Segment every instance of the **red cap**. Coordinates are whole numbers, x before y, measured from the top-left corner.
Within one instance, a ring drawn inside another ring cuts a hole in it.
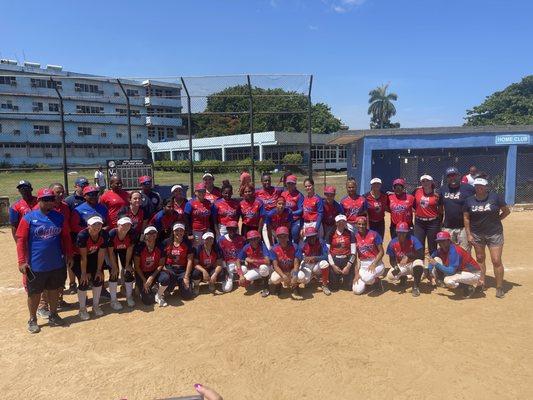
[[[256,238],[260,238],[261,236],[257,230],[250,230],[252,231],[248,231],[246,235],[246,239],[248,240]]]
[[[238,222],[233,220],[228,221],[225,225],[228,228],[238,228]]]
[[[88,193],[95,192],[99,192],[99,189],[97,187],[93,186],[86,186],[83,190],[83,195],[84,195]]]
[[[251,177],[251,175],[247,172],[242,172],[240,176],[241,183],[244,179],[250,179]]]
[[[149,182],[153,181],[151,180],[153,179],[149,176],[145,176],[147,175],[143,176],[142,176],[138,178],[139,183],[142,184]]]
[[[435,240],[438,241],[451,240],[451,238],[450,233],[449,233],[445,231],[441,231],[439,232],[438,232]]]
[[[405,181],[403,178],[398,178],[393,181],[393,186],[398,185],[400,185],[405,186],[406,182]]]
[[[364,222],[368,221],[367,220],[366,216],[358,216],[355,221],[357,223],[361,221]]]
[[[324,189],[324,194],[335,194],[336,192],[336,188],[333,186],[326,186]]]
[[[309,227],[304,230],[304,236],[306,237],[317,236],[318,234],[318,232],[316,228],[314,227]]]
[[[292,183],[296,184],[297,182],[297,177],[294,175],[288,175],[286,179],[286,183]]]
[[[199,191],[206,190],[206,187],[204,183],[202,182],[195,185],[195,191]]]
[[[284,234],[289,235],[289,230],[288,228],[284,226],[281,226],[276,229],[275,233],[277,236],[282,235]]]
[[[54,192],[50,189],[46,188],[42,188],[40,189],[39,189],[37,194],[37,198],[40,199],[47,197],[55,197],[55,196]]]
[[[404,222],[401,222],[396,225],[396,232],[409,232],[409,227],[408,223]]]

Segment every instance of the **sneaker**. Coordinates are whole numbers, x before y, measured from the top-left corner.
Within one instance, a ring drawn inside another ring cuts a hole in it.
[[[120,302],[116,300],[110,303],[111,308],[116,311],[119,311],[123,309],[123,308]]]
[[[499,298],[504,298],[505,294],[504,290],[502,289],[504,288],[497,288],[496,291],[496,297]]]
[[[195,296],[198,296],[200,292],[200,285],[198,284],[193,284],[193,291]]]
[[[108,300],[111,298],[109,291],[104,287],[102,287],[102,291],[101,292],[100,297]]]
[[[76,294],[77,292],[77,287],[76,283],[72,283],[68,286],[70,287],[63,292],[66,294],[70,294],[68,295]]]
[[[67,310],[72,308],[74,304],[66,302],[65,300],[59,300],[57,305],[57,309],[58,311]]]
[[[86,308],[84,308],[79,310],[79,317],[82,321],[86,321],[90,319],[90,314],[88,313]]]
[[[407,284],[407,276],[401,276],[400,279],[400,285],[401,287],[405,287]]]
[[[50,315],[48,321],[49,325],[52,326],[63,326],[65,323],[63,319],[56,313],[50,313]]]
[[[413,297],[417,297],[420,296],[420,291],[418,287],[413,287],[412,291],[412,295]]]
[[[438,279],[436,281],[436,286],[442,288],[446,287],[445,286],[444,282],[442,281],[444,280]]]
[[[323,293],[327,296],[330,296],[331,295],[331,291],[327,285],[322,285],[322,289]]]
[[[128,307],[132,308],[135,307],[135,302],[132,296],[128,297],[127,298],[127,303]]]
[[[50,311],[46,308],[39,308],[36,313],[38,317],[45,319],[48,319],[50,315]]]
[[[210,282],[209,285],[209,290],[211,293],[215,292],[215,284]]]
[[[297,287],[293,289],[291,295],[292,299],[297,300],[301,300],[303,299],[303,295],[302,297],[299,287]]]
[[[159,304],[160,307],[164,307],[168,306],[168,304],[165,300],[164,295],[160,295],[157,293],[156,292],[155,299],[156,303]]]
[[[40,328],[37,322],[37,319],[35,318],[31,318],[28,322],[28,326],[27,328],[28,332],[32,333],[32,334],[41,332],[40,331]]]
[[[270,294],[274,295],[278,295],[279,296],[281,292],[281,285],[270,285],[270,286],[269,290]]]
[[[261,297],[265,298],[269,296],[270,294],[270,290],[268,288],[264,288],[261,292]]]
[[[385,290],[383,282],[383,280],[379,278],[376,278],[376,281],[373,286],[373,290],[377,290],[383,293]]]
[[[476,288],[470,285],[466,285],[466,286],[463,290],[463,294],[465,298],[471,298],[471,297],[475,292]]]
[[[100,306],[94,306],[93,304],[93,311],[95,315],[95,316],[100,317],[104,315],[104,313]]]

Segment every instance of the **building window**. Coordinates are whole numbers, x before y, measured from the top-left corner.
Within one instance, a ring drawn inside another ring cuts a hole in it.
[[[34,134],[39,135],[44,134],[48,134],[50,133],[49,126],[43,125],[35,125],[33,126]]]
[[[99,94],[104,94],[103,90],[99,89],[98,85],[92,84],[79,83],[75,83],[75,91],[78,92],[83,92]]]
[[[159,127],[157,128],[158,140],[161,141],[165,140],[165,128],[161,127]]]
[[[60,81],[51,81],[47,79],[45,79],[31,78],[31,87],[36,88],[45,88],[54,89],[56,88],[60,90],[62,89],[62,82]]]
[[[117,138],[122,138],[123,137],[123,133],[119,132],[117,132],[116,135]]]
[[[80,126],[78,128],[78,136],[83,136],[92,135],[92,128],[88,127],[84,127]]]
[[[167,139],[172,138],[174,138],[174,129],[170,127],[167,127],[166,130],[167,136],[166,134],[167,138]]]
[[[16,135],[20,135],[21,133],[22,132],[18,129],[14,129],[16,130],[13,130],[13,134]]]
[[[101,138],[102,137],[107,137],[107,133],[103,131],[100,133]]]
[[[2,103],[0,107],[2,108],[0,109],[7,109],[12,110],[14,109],[13,104],[11,100],[6,100],[6,103]]]
[[[142,134],[141,133],[137,133],[136,136],[139,140],[140,139],[142,138]]]
[[[59,112],[59,104],[57,103],[49,103],[48,108],[50,112]]]
[[[0,133],[2,133],[2,124],[0,124]]]
[[[127,96],[138,97],[139,95],[139,91],[135,89],[126,89],[126,92]]]
[[[156,134],[155,132],[155,128],[153,127],[148,127],[148,137],[151,138],[155,138]]]
[[[16,77],[12,76],[0,76],[0,84],[16,86]]]
[[[117,114],[127,116],[127,109],[125,108],[116,108],[115,110]],[[130,109],[131,116],[139,116],[140,114],[140,110],[138,110]]]
[[[76,111],[77,113],[86,114],[100,114],[104,112],[104,108],[102,107],[97,106],[77,105],[76,107]]]
[[[39,112],[43,111],[43,103],[41,102],[32,102],[32,108],[33,112]]]

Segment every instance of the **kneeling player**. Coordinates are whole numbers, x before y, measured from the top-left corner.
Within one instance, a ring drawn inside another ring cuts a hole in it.
[[[275,233],[279,243],[273,246],[271,251],[273,259],[273,265],[274,271],[271,276],[270,283],[274,292],[279,293],[282,284],[286,287],[292,288],[292,298],[299,301],[303,298],[299,290],[299,283],[298,274],[302,257],[301,251],[294,243],[289,240],[289,231],[287,227],[282,226],[277,229]],[[305,276],[302,271],[301,277],[301,282],[305,282]]]
[[[377,285],[383,292],[383,289],[380,277],[383,274],[385,267],[382,261],[384,250],[382,244],[382,238],[377,232],[367,229],[367,219],[363,215],[356,218],[356,223],[357,233],[355,234],[357,254],[360,261],[360,266],[354,277],[353,292],[358,295],[363,293],[367,285]]]
[[[192,273],[192,277],[194,284],[194,291],[195,295],[199,294],[200,283],[204,282],[209,284],[209,289],[211,293],[215,293],[215,286],[216,282],[223,281],[225,277],[225,271],[222,266],[222,262],[219,250],[218,249],[214,242],[214,234],[209,231],[202,235],[203,244],[198,247],[195,251],[194,260],[194,269]]]
[[[234,221],[228,221],[227,226],[226,224],[227,233],[218,239],[218,247],[221,252],[223,261],[222,264],[225,270],[226,279],[223,285],[223,292],[230,292],[233,288],[233,280],[240,251],[241,251],[246,243],[244,237],[238,234],[238,223]]]
[[[298,274],[298,282],[305,285],[309,283],[313,275],[321,275],[322,281],[322,290],[326,296],[332,295],[328,286],[329,278],[328,248],[324,241],[318,238],[318,230],[312,226],[308,228],[304,229],[304,241],[301,246],[302,260]]]
[[[437,269],[445,275],[444,280],[445,286],[452,289],[458,288],[462,288],[465,297],[470,297],[474,292],[480,281],[481,275],[481,270],[479,265],[473,257],[459,245],[452,243],[450,234],[446,231],[442,231],[437,234],[436,240],[438,244],[438,248],[428,259],[430,272],[435,278]]]
[[[347,227],[347,216],[340,214],[335,217],[336,228],[331,235],[328,259],[330,266],[330,270],[329,281],[333,290],[339,290],[342,285],[352,288],[354,273],[354,266],[356,259],[356,255],[355,240],[353,234]]]
[[[396,237],[392,239],[387,248],[387,253],[392,267],[387,274],[387,280],[390,282],[401,282],[401,286],[405,286],[407,282],[407,276],[410,275],[414,278],[412,294],[415,298],[420,295],[419,287],[424,268],[423,255],[423,247],[419,240],[414,235],[410,234],[410,230],[409,225],[405,222],[401,222],[396,225]]]
[[[178,285],[179,289],[179,293],[183,300],[191,300],[194,296],[194,289],[190,281],[193,269],[194,254],[194,250],[191,243],[187,238],[185,232],[185,225],[181,223],[176,223],[173,227],[173,232],[172,237],[166,240],[163,244],[166,258],[165,263],[165,271],[169,273],[174,283]],[[199,237],[200,241],[202,241],[202,237]]]
[[[117,222],[117,228],[111,229],[109,233],[109,243],[112,253],[110,256],[111,263],[116,266],[118,271],[119,262],[122,270],[126,292],[127,303],[129,307],[134,307],[135,303],[133,297],[133,292],[134,272],[132,264],[133,256],[133,250],[136,238],[136,233],[133,227],[132,220],[128,217],[120,217]],[[118,277],[109,278],[109,287],[111,299],[111,307],[116,310],[123,309],[117,298],[117,291]]]
[[[261,237],[258,231],[252,230],[247,233],[246,238],[249,243],[244,246],[239,255],[239,260],[237,260],[237,272],[239,276],[239,284],[242,286],[247,287],[251,282],[262,279],[263,283],[262,297],[266,297],[269,295],[268,282],[268,278],[271,272],[270,265],[270,253],[266,247],[261,241]]]

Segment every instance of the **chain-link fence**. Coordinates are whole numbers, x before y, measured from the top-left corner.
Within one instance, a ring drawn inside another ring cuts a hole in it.
[[[517,162],[516,191],[516,203],[533,203],[533,147],[527,145],[527,147],[518,147]]]

